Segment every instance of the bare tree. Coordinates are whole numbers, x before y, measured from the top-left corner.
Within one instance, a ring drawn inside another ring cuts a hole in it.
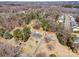
[[[0,42],[0,56],[3,57],[12,57],[16,56],[19,52],[20,51],[18,46],[14,46],[8,43],[4,42]]]

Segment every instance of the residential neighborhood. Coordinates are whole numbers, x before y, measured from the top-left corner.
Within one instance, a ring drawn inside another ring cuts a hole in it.
[[[61,2],[0,2],[0,57],[79,57],[79,2],[74,1],[68,2],[69,1],[63,2],[63,1]]]

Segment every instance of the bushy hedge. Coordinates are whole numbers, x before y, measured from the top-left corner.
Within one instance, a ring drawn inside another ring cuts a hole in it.
[[[43,30],[48,31],[49,31],[51,26],[50,27],[49,21],[45,20],[39,20],[42,22],[42,26]]]
[[[71,48],[70,49],[74,52],[77,52],[76,47],[75,48],[74,43],[76,36],[70,36],[68,40],[67,41],[67,46]]]
[[[70,48],[75,40],[76,36],[70,36],[68,40],[67,39],[67,44]]]
[[[16,29],[13,33],[13,35],[15,39],[21,40],[25,42],[26,41],[27,41],[30,36],[31,32],[29,27],[25,27],[25,28],[22,29],[24,30]]]
[[[25,29],[24,27],[22,31],[23,35],[23,41],[27,41],[30,36],[31,32],[29,27],[25,27]]]
[[[21,30],[20,29],[16,29],[13,33],[14,38],[18,40],[22,40],[23,39],[23,35]]]
[[[66,43],[61,33],[56,33],[58,40],[62,45],[66,45]]]
[[[70,49],[74,52],[76,52],[76,46],[75,48],[74,43],[76,36],[69,35],[71,36],[69,37],[68,38],[66,42],[65,40],[61,33],[57,33],[57,36],[58,40],[62,45],[66,45],[66,46],[70,47]]]

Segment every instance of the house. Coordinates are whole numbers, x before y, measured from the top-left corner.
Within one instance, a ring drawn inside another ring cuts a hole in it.
[[[69,14],[64,14],[60,16],[58,21],[57,21],[59,25],[59,23],[63,23],[62,26],[64,23],[64,27],[66,28],[70,27],[68,28],[72,28],[73,32],[75,29],[76,31],[78,26],[77,22],[76,22],[74,17]]]

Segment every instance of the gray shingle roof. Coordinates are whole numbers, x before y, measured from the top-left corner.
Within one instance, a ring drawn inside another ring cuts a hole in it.
[[[38,32],[32,32],[32,36],[36,38],[41,38],[43,36]]]

